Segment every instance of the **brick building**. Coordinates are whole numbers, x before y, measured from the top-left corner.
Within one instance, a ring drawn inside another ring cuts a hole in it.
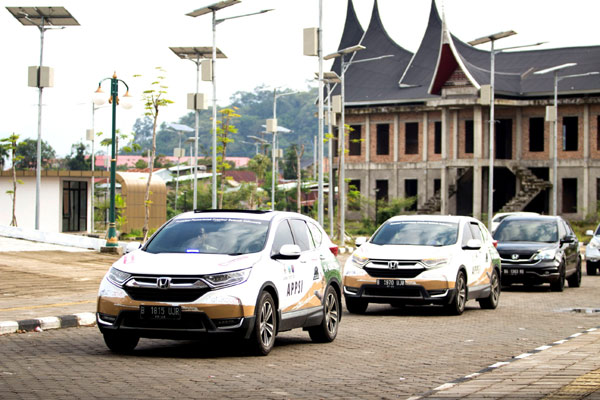
[[[401,47],[388,36],[381,21],[376,0],[368,28],[364,31],[358,20],[351,0],[349,0],[345,25],[339,49],[361,44],[367,48],[347,57],[348,62],[388,55],[393,57],[349,65],[346,70],[345,105],[346,124],[354,128],[346,137],[346,179],[364,195],[372,199],[418,196],[417,208],[422,212],[482,216],[488,211],[490,51],[481,50],[463,42],[451,34],[432,0],[428,25],[419,48],[414,54]],[[534,72],[567,63],[578,63],[558,75],[582,74],[600,70],[600,46],[501,52],[495,55],[495,94],[494,187],[493,210],[524,210],[553,214],[552,191],[557,189],[557,213],[573,218],[582,218],[596,209],[600,194],[600,76],[593,75],[560,80],[558,87],[558,142],[557,177],[553,177],[553,123],[546,121],[546,107],[553,105],[554,73],[539,75]],[[340,60],[336,59],[332,69],[340,74]]]

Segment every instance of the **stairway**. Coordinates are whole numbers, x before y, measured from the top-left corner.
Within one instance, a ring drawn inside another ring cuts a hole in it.
[[[548,182],[536,177],[528,168],[514,165],[508,168],[514,173],[521,184],[521,188],[519,192],[501,208],[498,212],[511,212],[522,211],[533,198],[535,198],[541,191],[552,187],[552,183]]]
[[[435,214],[441,212],[441,192],[438,190],[418,209],[418,214]],[[455,183],[448,186],[448,199],[457,193],[457,184]],[[456,181],[457,183],[468,171],[467,167],[464,169],[460,168],[458,170],[458,175]]]

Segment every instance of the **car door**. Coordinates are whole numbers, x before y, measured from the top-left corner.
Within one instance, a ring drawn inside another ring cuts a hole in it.
[[[566,262],[567,276],[574,272],[577,266],[579,255],[578,247],[579,243],[577,239],[575,234],[570,226],[566,221],[562,220],[561,223],[563,224],[565,233],[565,238],[571,238],[575,239],[571,242],[568,242],[564,244],[565,255],[567,260]]]
[[[282,311],[292,311],[308,309],[314,307],[320,307],[325,287],[324,286],[325,279],[321,266],[321,262],[319,252],[315,245],[306,222],[301,219],[291,219],[289,220],[295,242],[301,248],[301,254],[299,260],[299,266],[296,272],[298,281],[294,284],[296,289],[293,294],[291,307]],[[300,289],[296,288],[299,284]]]
[[[474,286],[481,287],[479,286],[487,287],[491,281],[491,275],[493,270],[492,263],[493,256],[490,252],[491,243],[489,243],[489,235],[481,225],[481,224],[475,221],[470,221],[470,227],[473,238],[481,241],[481,248],[477,251],[476,260],[476,264],[473,269],[473,278],[475,282]]]
[[[276,286],[279,298],[279,307],[281,311],[285,310],[291,307],[298,296],[295,292],[301,289],[297,283],[302,281],[299,276],[300,266],[300,259],[282,259],[278,258],[274,260],[273,282]],[[286,244],[295,244],[294,237],[288,220],[286,219],[280,221],[276,228],[271,249],[271,256],[279,254],[282,246]]]
[[[474,283],[473,279],[474,275],[473,271],[476,270],[477,261],[478,255],[475,250],[467,249],[467,245],[469,240],[473,239],[470,227],[468,222],[463,222],[461,228],[462,232],[461,247],[461,255],[462,263],[467,271],[467,284],[470,290]]]

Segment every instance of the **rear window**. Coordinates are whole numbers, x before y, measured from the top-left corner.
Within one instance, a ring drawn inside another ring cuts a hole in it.
[[[506,220],[501,223],[494,234],[494,238],[500,242],[558,242],[558,229],[556,221],[550,220],[532,220],[534,219],[520,220]]]
[[[410,245],[433,246],[448,246],[456,243],[458,236],[458,224],[453,222],[431,221],[393,221],[385,224],[377,231],[371,241],[371,243],[379,245]]]
[[[207,218],[203,219],[186,219],[174,220],[158,232],[148,244],[144,250],[150,253],[191,253],[230,254],[234,255],[258,252],[264,248],[268,232],[269,222],[249,219],[223,218]]]

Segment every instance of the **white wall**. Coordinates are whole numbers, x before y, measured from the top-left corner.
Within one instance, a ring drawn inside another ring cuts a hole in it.
[[[62,232],[62,180],[82,180],[88,182],[88,204],[87,227],[90,228],[91,214],[90,206],[91,202],[90,191],[91,179],[78,177],[52,177],[42,176],[40,190],[40,223],[39,230],[47,232]],[[16,210],[17,226],[21,228],[30,229],[35,229],[35,208],[36,180],[35,176],[16,177],[24,182],[21,184],[17,184],[16,197]],[[12,217],[12,196],[6,193],[7,190],[12,190],[12,177],[8,176],[0,176],[0,225],[10,225]]]

